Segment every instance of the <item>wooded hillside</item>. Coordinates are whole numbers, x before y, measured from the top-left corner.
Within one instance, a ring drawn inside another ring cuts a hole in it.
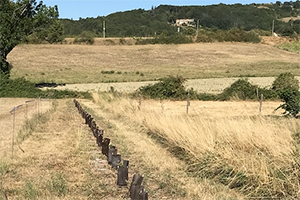
[[[294,1],[282,3],[278,1],[271,4],[255,4],[245,5],[239,4],[227,5],[223,4],[204,6],[181,6],[161,5],[148,10],[139,9],[135,10],[114,13],[107,16],[99,16],[96,18],[89,18],[76,20],[68,19],[60,19],[63,23],[66,36],[74,36],[78,35],[84,31],[90,31],[96,36],[102,36],[103,28],[103,21],[105,21],[106,27],[106,37],[140,37],[160,35],[163,31],[167,31],[170,36],[177,32],[177,28],[173,25],[177,19],[194,19],[194,30],[199,19],[200,28],[206,28],[227,30],[234,27],[241,28],[248,30],[256,29],[265,30],[271,30],[273,20],[275,20],[275,32],[285,35],[299,34],[299,30],[300,20],[285,22],[279,20],[284,17],[294,17],[300,15],[300,0]]]

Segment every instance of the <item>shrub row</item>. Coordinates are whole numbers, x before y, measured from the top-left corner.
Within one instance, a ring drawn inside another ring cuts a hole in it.
[[[24,79],[26,78],[9,79],[5,77],[1,76],[0,83],[0,97],[13,97],[34,98],[38,97],[45,98],[53,98],[57,99],[64,98],[91,98],[91,95],[87,92],[80,92],[65,90],[59,90],[49,89],[44,91],[37,88],[34,83],[28,81]]]
[[[147,44],[181,44],[192,43],[193,41],[191,37],[179,34],[173,35],[168,36],[167,32],[163,32],[163,33],[156,37],[151,39],[137,39],[136,44],[140,45]]]
[[[187,95],[188,93],[191,100],[216,101],[225,101],[234,99],[237,100],[258,100],[261,95],[263,95],[263,98],[269,100],[276,99],[280,99],[285,103],[276,109],[282,108],[285,109],[286,113],[290,115],[295,116],[300,112],[300,100],[299,83],[297,79],[290,73],[283,73],[278,76],[273,83],[270,89],[265,88],[261,88],[256,85],[252,85],[247,79],[240,79],[235,82],[229,87],[225,89],[222,93],[218,94],[214,94],[198,93],[192,89],[186,90],[183,84],[185,81],[185,79],[179,76],[175,77],[171,76],[162,79],[157,83],[153,85],[142,86],[135,92],[135,96],[141,95],[145,98],[160,99],[183,100],[187,99]]]
[[[222,42],[242,42],[259,43],[261,40],[258,33],[254,30],[250,31],[245,31],[244,29],[240,28],[232,28],[229,30],[201,30],[198,34],[197,39],[196,37],[196,42],[217,42],[215,41]]]

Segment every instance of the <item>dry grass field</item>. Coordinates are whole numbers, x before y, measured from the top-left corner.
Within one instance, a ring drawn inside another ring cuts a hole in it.
[[[46,114],[47,121],[38,124],[32,134],[19,144],[20,148],[15,149],[13,161],[9,156],[0,158],[0,200],[5,199],[5,195],[9,199],[124,199],[128,198],[128,187],[117,187],[116,182],[116,172],[110,168],[104,156],[100,154],[101,150],[97,146],[94,138],[75,108],[72,100],[56,100],[52,111]],[[201,191],[201,199],[213,199],[220,198],[224,199],[237,198],[243,198],[239,194],[217,183],[212,183],[208,180],[199,181],[187,176],[184,163],[173,156],[166,150],[142,132],[140,128],[133,128],[137,125],[133,122],[125,126],[123,121],[117,121],[107,112],[102,112],[102,106],[87,100],[81,100],[82,105],[86,107],[93,116],[98,124],[105,130],[105,137],[109,137],[122,155],[122,159],[130,159],[129,177],[132,178],[133,174],[138,173],[143,175],[146,189],[152,199],[175,199],[198,198]]]
[[[35,99],[17,98],[1,98],[0,101],[0,158],[9,158],[11,155],[12,138],[14,133],[16,142],[22,139],[20,135],[25,135],[31,130],[26,130],[23,128],[30,125],[29,120],[35,118],[38,113],[41,115],[49,110],[52,106],[52,101],[48,100],[40,100],[38,104],[37,100],[31,102],[25,103],[26,101],[30,101]],[[15,119],[12,111],[17,105],[24,105],[15,110]],[[15,124],[14,121],[15,120]]]
[[[293,152],[294,148],[292,135],[299,130],[299,120],[290,118],[282,118],[282,110],[273,111],[281,102],[264,102],[262,113],[258,113],[258,102],[206,102],[192,101],[188,116],[186,112],[186,102],[154,101],[143,101],[139,111],[137,101],[130,99],[121,99],[108,95],[101,94],[100,96],[94,95],[94,100],[99,107],[90,103],[86,103],[96,114],[104,116],[111,123],[116,130],[117,139],[134,143],[134,150],[144,155],[141,159],[147,161],[149,166],[154,166],[156,173],[168,173],[172,179],[164,189],[168,190],[173,187],[179,187],[177,191],[186,190],[186,199],[198,198],[203,195],[216,200],[221,194],[213,183],[209,191],[215,191],[214,195],[203,192],[203,178],[196,187],[193,177],[183,179],[181,161],[168,161],[169,155],[165,157],[163,149],[155,150],[158,140],[154,145],[153,140],[149,141],[148,134],[164,138],[162,147],[166,150],[173,147],[179,147],[183,149],[190,155],[193,162],[185,166],[185,170],[192,168],[195,177],[202,172],[203,168],[209,173],[214,170],[224,167],[224,162],[231,166],[231,170],[245,174],[258,184],[257,188],[249,193],[260,191],[276,189],[280,191],[285,189],[280,184],[281,180],[273,175],[279,171],[290,169],[294,162]],[[208,152],[214,157],[204,167],[199,164]],[[300,184],[290,179],[293,190],[300,192]],[[227,195],[236,191],[231,189]],[[235,182],[234,177],[230,181]],[[152,184],[148,183],[151,189]],[[179,183],[174,185],[170,183]]]
[[[41,116],[32,133],[18,143],[17,138],[22,132],[16,131],[14,156],[11,160],[11,152],[1,149],[0,162],[0,199],[58,199],[121,199],[122,195],[127,196],[128,188],[118,188],[116,185],[116,175],[107,164],[105,159],[100,154],[93,137],[88,128],[84,125],[83,120],[75,108],[73,102],[69,99],[63,100],[55,100],[53,109]],[[16,103],[23,103],[23,99],[5,99],[4,103],[1,99],[1,102],[1,125],[1,141],[11,135],[9,119],[2,118],[9,110],[5,108],[13,106]],[[11,143],[8,143],[9,149],[11,149]],[[1,143],[2,147],[7,144]],[[36,121],[36,118],[31,119]]]
[[[170,75],[181,75],[185,78],[192,79],[232,77],[247,76],[266,77],[272,77],[284,72],[291,72],[295,75],[300,75],[299,64],[300,58],[297,53],[287,52],[268,45],[260,44],[232,43],[202,43],[200,44],[164,45],[84,45],[18,45],[8,56],[8,60],[14,67],[12,71],[12,78],[20,77],[24,77],[28,80],[36,82],[44,81],[49,82],[53,81],[57,83],[88,83],[142,81],[153,80]],[[109,75],[110,70],[115,72]]]
[[[97,40],[95,46],[70,44],[54,45],[19,45],[8,55],[8,61],[13,64],[12,78],[23,77],[34,82],[46,82],[67,83],[67,86],[57,88],[84,91],[94,91],[93,100],[79,99],[80,103],[93,117],[100,129],[104,129],[104,136],[109,137],[124,159],[129,159],[129,181],[136,172],[144,176],[143,184],[151,199],[247,199],[259,195],[272,197],[274,190],[289,198],[286,191],[293,192],[295,198],[300,198],[300,186],[297,177],[295,151],[294,134],[300,131],[299,119],[283,117],[282,110],[274,111],[282,102],[263,102],[262,110],[259,114],[259,102],[251,101],[204,102],[191,100],[188,114],[186,114],[186,101],[165,101],[143,100],[140,106],[138,100],[127,97],[125,93],[120,97],[118,93],[103,93],[98,91],[109,91],[111,86],[118,91],[130,92],[149,82],[168,75],[179,75],[189,79],[186,85],[200,92],[219,93],[241,76],[248,76],[251,83],[264,87],[270,86],[275,76],[283,72],[291,72],[300,78],[300,59],[299,54],[281,50],[265,44],[225,43],[170,45],[109,45]],[[14,157],[11,159],[12,123],[13,117],[9,112],[17,105],[24,104],[27,99],[16,99],[0,98],[0,200],[13,199],[127,199],[129,186],[119,188],[116,184],[117,172],[111,169],[96,142],[92,134],[77,111],[71,99],[40,102],[38,109],[36,101],[29,104],[27,112],[24,105],[17,110],[16,115]],[[245,188],[232,187],[245,182]],[[115,83],[136,81],[145,81],[133,83]],[[38,119],[37,112],[43,113]]]
[[[214,157],[213,163],[207,163],[208,170],[221,167],[224,162],[228,163],[236,171],[245,173],[260,184],[258,188],[269,186],[281,188],[270,174],[277,170],[288,169],[293,160],[292,153],[294,148],[292,134],[299,130],[299,120],[290,118],[282,118],[281,110],[273,112],[280,102],[264,102],[261,115],[258,111],[258,102],[247,101],[211,102],[192,101],[188,116],[186,112],[186,102],[143,100],[139,111],[138,101],[134,99],[117,97],[109,93],[93,93],[93,100],[78,100],[82,105],[94,118],[96,122],[105,132],[105,137],[109,137],[123,158],[130,160],[129,177],[136,173],[142,174],[144,178],[143,184],[152,199],[247,199],[244,195],[210,178],[199,178],[193,169],[207,152],[211,152]],[[1,185],[0,199],[4,199],[4,193],[10,199],[119,199],[128,198],[128,187],[116,187],[116,171],[110,169],[96,144],[94,137],[75,108],[71,99],[57,100],[53,104],[55,108],[48,112],[30,135],[19,143],[20,148],[16,146],[13,160],[10,159],[10,152],[1,155],[0,165]],[[2,105],[1,119],[14,105],[23,103],[24,99],[7,99]],[[175,146],[185,149],[194,164],[188,163],[184,160],[180,159],[170,150]],[[7,130],[9,125],[5,125],[1,122],[1,130]],[[300,185],[289,185],[298,190]],[[158,138],[164,138],[165,142],[161,144]]]

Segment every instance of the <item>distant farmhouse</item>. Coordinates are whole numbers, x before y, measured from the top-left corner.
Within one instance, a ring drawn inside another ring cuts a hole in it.
[[[176,24],[174,25],[179,26],[193,26],[193,24],[195,20],[193,19],[177,19],[176,22]]]

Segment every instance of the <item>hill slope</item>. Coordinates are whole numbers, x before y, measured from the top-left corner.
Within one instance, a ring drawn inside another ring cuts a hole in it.
[[[67,19],[61,19],[64,25],[66,35],[77,35],[84,31],[91,31],[97,36],[102,35],[103,27],[103,21],[106,21],[106,36],[110,37],[155,36],[156,34],[160,34],[164,31],[168,31],[170,33],[176,33],[177,29],[176,27],[171,25],[175,23],[176,19],[195,19],[194,27],[199,19],[199,26],[206,28],[214,28],[226,30],[235,27],[242,27],[246,30],[256,29],[267,30],[271,30],[272,25],[272,21],[285,17],[300,15],[299,1],[296,2],[289,2],[282,4],[258,4],[244,5],[240,4],[228,5],[223,4],[206,6],[181,6],[161,5],[150,10],[139,9],[135,10],[114,13],[107,16],[100,16],[96,18],[79,19],[78,21]],[[291,25],[282,21],[276,21],[275,31],[279,33],[293,33],[295,30],[299,35],[299,24],[296,20],[292,28]]]

